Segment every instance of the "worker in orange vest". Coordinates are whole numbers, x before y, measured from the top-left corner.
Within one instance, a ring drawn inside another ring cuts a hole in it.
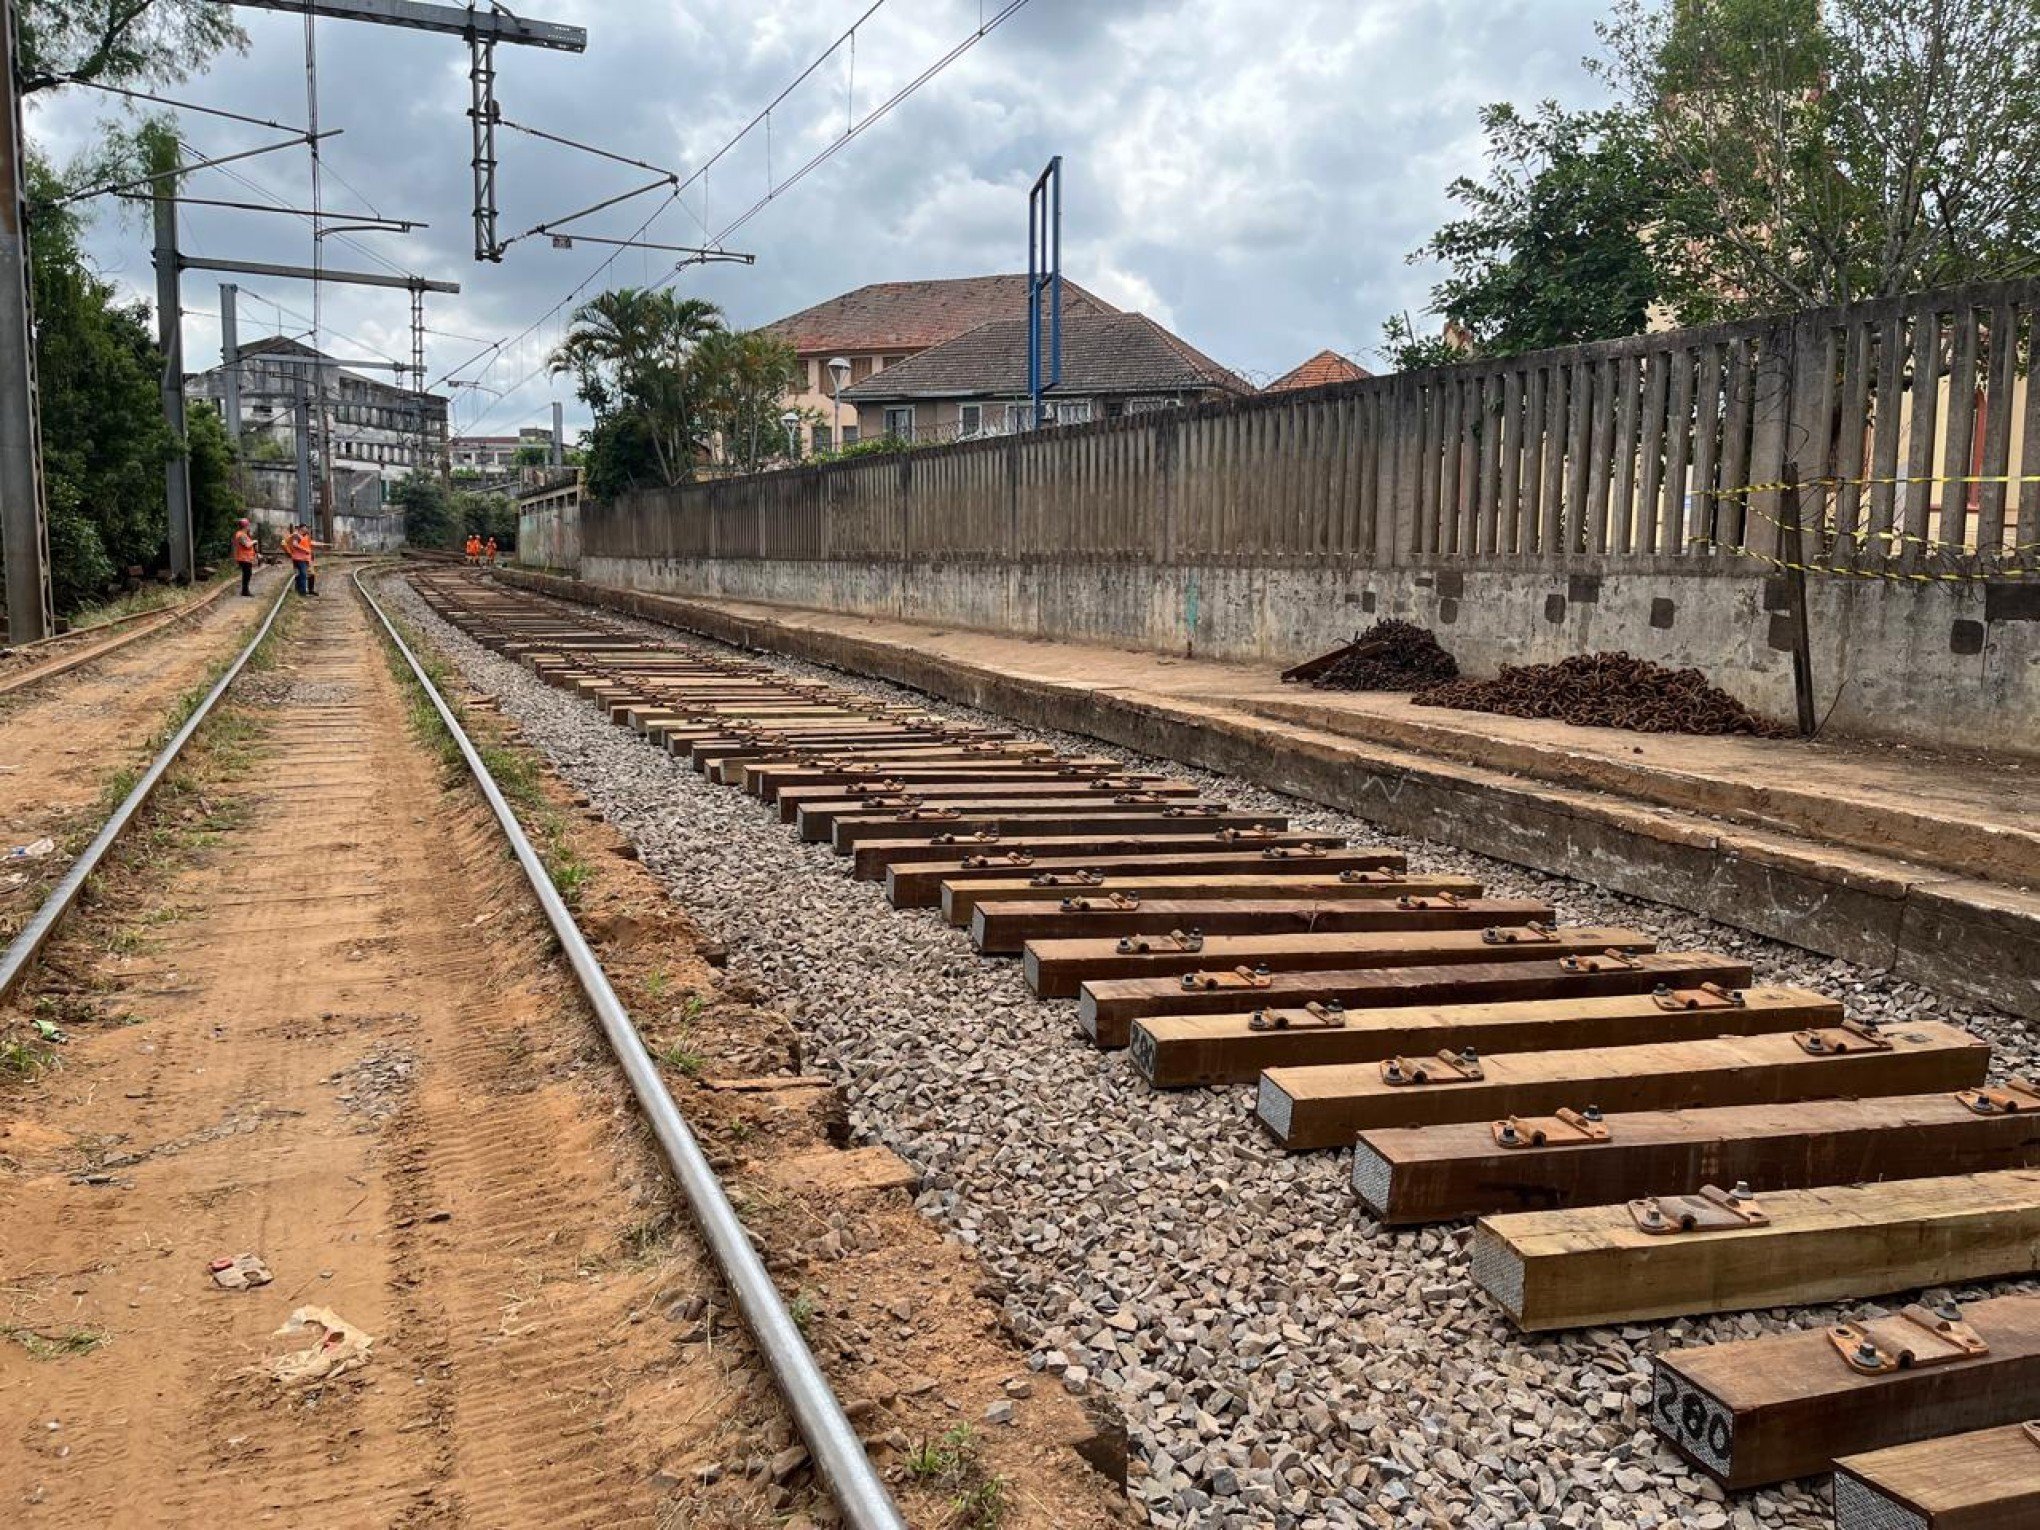
[[[498,544],[493,535],[488,538],[485,547],[485,559],[486,565],[492,568],[496,566],[498,561]]]
[[[308,529],[293,523],[284,537],[283,548],[293,567],[293,585],[295,592],[302,596],[309,594],[309,573],[310,541]]]
[[[244,597],[251,596],[251,579],[257,562],[257,545],[247,518],[238,520],[232,544],[234,560],[239,567],[241,586],[240,594]]]
[[[316,572],[314,550],[316,545],[309,527],[301,528],[300,543],[303,559],[302,567],[305,585],[304,594],[316,597]]]
[[[481,551],[481,544],[479,538],[471,532],[465,543],[466,563],[470,566],[477,565]]]

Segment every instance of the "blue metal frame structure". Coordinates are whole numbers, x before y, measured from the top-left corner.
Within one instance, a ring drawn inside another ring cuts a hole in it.
[[[1043,400],[1044,390],[1059,385],[1062,374],[1061,331],[1062,305],[1061,276],[1061,155],[1052,158],[1034,185],[1029,195],[1028,377],[1033,426],[1038,429],[1046,423]],[[1049,361],[1045,379],[1042,364],[1042,295],[1045,289],[1049,297]]]

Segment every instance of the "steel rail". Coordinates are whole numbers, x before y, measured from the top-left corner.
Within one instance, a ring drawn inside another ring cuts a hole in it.
[[[452,737],[508,840],[621,1066],[749,1328],[775,1378],[819,1472],[851,1530],[905,1530],[905,1524],[775,1286],[749,1236],[599,962],[463,727],[357,571],[353,583],[379,620]]]
[[[0,1001],[5,999],[35,959],[116,840],[148,800],[192,737],[197,733],[272,628],[290,590],[281,590],[260,628],[162,750],[36,912],[0,956]]]

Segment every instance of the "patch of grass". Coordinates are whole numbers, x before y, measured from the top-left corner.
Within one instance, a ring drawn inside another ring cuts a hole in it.
[[[667,1042],[653,1054],[664,1065],[690,1077],[698,1076],[707,1063],[706,1055],[692,1047],[690,1034],[684,1030],[679,1036]]]
[[[662,1216],[643,1218],[624,1229],[621,1241],[626,1254],[633,1260],[648,1260],[662,1257],[673,1235],[674,1225],[670,1217]]]
[[[797,1329],[804,1335],[808,1333],[810,1325],[817,1313],[817,1303],[812,1293],[802,1290],[788,1305],[788,1312]]]
[[[33,1359],[45,1361],[90,1353],[108,1344],[108,1336],[103,1333],[84,1329],[70,1329],[51,1334],[22,1326],[0,1325],[0,1337],[17,1342]]]
[[[57,1055],[50,1049],[19,1038],[0,1038],[0,1079],[24,1083],[32,1081],[60,1063]]]
[[[642,978],[642,987],[647,998],[654,1003],[661,1001],[670,986],[670,978],[663,968],[654,968]]]
[[[994,1530],[1003,1523],[1008,1506],[1007,1481],[1002,1475],[992,1474],[987,1476],[952,1500],[953,1522],[971,1530]]]

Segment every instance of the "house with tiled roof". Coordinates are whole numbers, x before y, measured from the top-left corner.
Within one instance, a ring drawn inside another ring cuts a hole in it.
[[[1033,426],[1028,390],[1028,324],[1022,316],[993,320],[887,368],[844,390],[843,401],[857,406],[863,432],[921,441],[961,439],[1019,431]],[[1074,424],[1254,393],[1253,385],[1149,318],[1137,313],[1071,314],[1066,307],[1062,327],[1062,378],[1044,397],[1052,424]]]
[[[793,346],[800,364],[797,382],[785,405],[823,423],[807,428],[811,450],[826,450],[838,443],[837,385],[829,364],[844,361],[840,445],[855,441],[860,424],[847,390],[931,347],[942,345],[990,321],[1008,319],[1025,322],[1029,278],[1024,274],[997,274],[988,276],[870,284],[762,326]],[[1065,318],[1116,314],[1118,310],[1066,278],[1061,285]]]
[[[1268,385],[1263,391],[1270,393],[1293,391],[1329,386],[1366,379],[1374,375],[1370,371],[1337,352],[1327,349],[1317,353]]]

